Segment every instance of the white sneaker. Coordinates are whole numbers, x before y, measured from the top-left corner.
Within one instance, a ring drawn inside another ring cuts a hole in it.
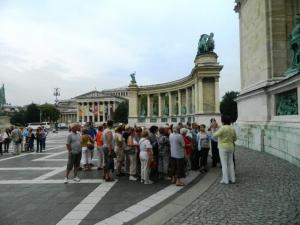
[[[145,181],[144,184],[153,184],[153,181],[149,180],[150,181]]]
[[[73,181],[78,182],[80,182],[80,178],[79,177],[75,177],[74,176]]]
[[[129,176],[129,180],[132,181],[138,181],[136,180],[138,179],[133,176]]]
[[[220,183],[223,184],[230,184],[228,182],[226,183],[225,181],[221,180]]]
[[[64,180],[64,184],[67,184],[68,183],[68,179],[67,176]]]

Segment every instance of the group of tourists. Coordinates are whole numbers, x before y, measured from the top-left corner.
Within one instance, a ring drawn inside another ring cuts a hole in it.
[[[213,117],[208,128],[203,124],[191,123],[184,124],[180,123],[175,126],[166,124],[168,125],[162,127],[152,126],[150,128],[138,127],[131,127],[127,125],[120,124],[114,128],[114,122],[110,120],[95,129],[92,123],[88,123],[83,129],[79,124],[72,124],[70,128],[70,133],[67,138],[68,160],[66,174],[64,182],[68,183],[70,171],[74,168],[74,181],[79,182],[78,170],[89,171],[95,165],[91,162],[94,157],[97,161],[97,169],[103,171],[102,176],[104,180],[108,182],[114,180],[113,175],[120,176],[124,176],[128,175],[130,181],[139,181],[144,184],[152,184],[153,180],[162,179],[169,180],[177,186],[185,186],[182,180],[190,170],[199,171],[202,173],[208,172],[208,157],[210,149],[212,156],[212,167],[216,167],[219,163],[222,168],[223,176],[221,182],[225,184],[235,183],[234,154],[236,135],[234,128],[231,125],[231,119],[227,116],[222,116],[221,120],[223,125],[221,127]]]
[[[36,131],[32,131],[34,130],[32,128],[28,128],[18,127],[11,126],[11,127],[4,129],[0,129],[0,156],[3,156],[3,153],[8,153],[12,143],[13,151],[13,155],[18,155],[22,152],[34,152],[35,150],[34,144],[36,141],[36,152],[42,152],[42,150],[45,150],[46,144],[46,138],[48,133],[44,127],[38,127]]]

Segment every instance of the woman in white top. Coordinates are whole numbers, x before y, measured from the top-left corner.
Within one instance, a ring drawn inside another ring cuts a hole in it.
[[[147,184],[151,184],[153,183],[149,178],[150,169],[148,165],[149,163],[153,158],[153,156],[152,145],[151,145],[149,140],[148,139],[149,134],[148,131],[144,130],[142,133],[142,137],[139,142],[140,149],[140,153],[139,155],[141,163],[141,183]]]

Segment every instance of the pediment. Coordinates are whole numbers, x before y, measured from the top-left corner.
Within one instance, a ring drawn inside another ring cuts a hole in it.
[[[94,98],[98,98],[105,97],[107,96],[102,93],[103,92],[96,91],[93,91],[86,93],[78,96],[73,99],[83,99]]]

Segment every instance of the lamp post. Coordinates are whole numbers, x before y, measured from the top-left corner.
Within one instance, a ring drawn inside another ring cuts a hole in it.
[[[55,105],[57,108],[58,102],[58,96],[60,96],[60,88],[54,88],[54,93],[53,94],[55,97]],[[57,133],[58,125],[57,121],[55,121],[55,122],[55,130]]]
[[[54,93],[53,94],[55,97],[55,105],[57,105],[58,101],[58,96],[60,96],[60,88],[54,88]]]

